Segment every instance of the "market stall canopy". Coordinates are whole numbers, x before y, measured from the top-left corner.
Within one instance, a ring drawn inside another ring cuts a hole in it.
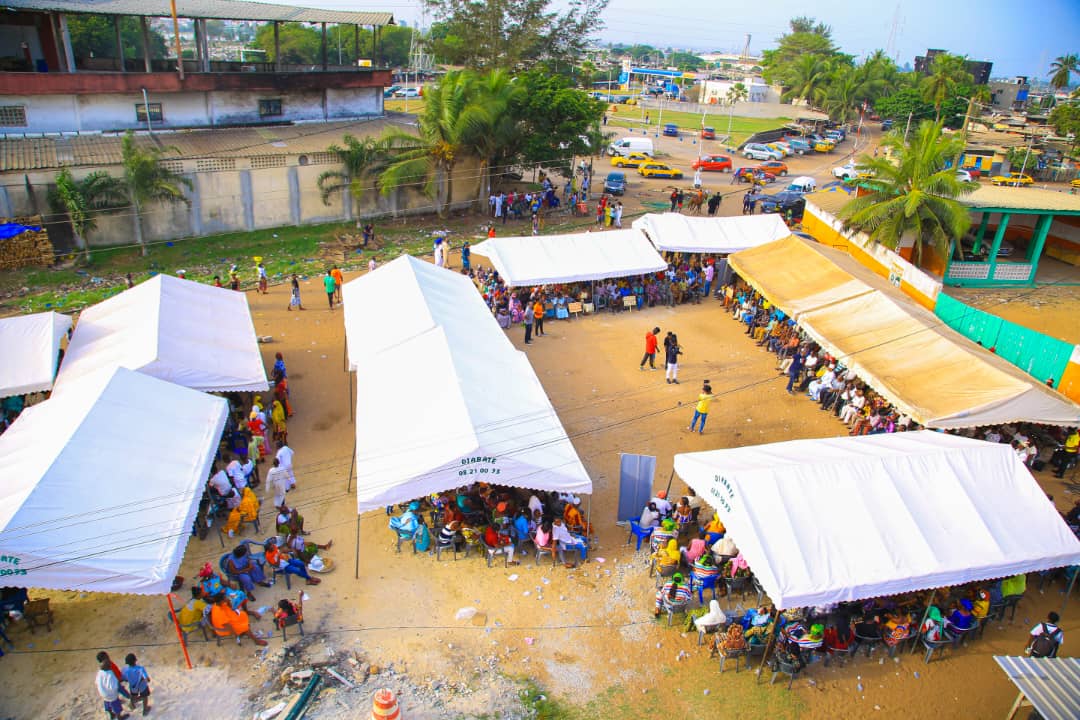
[[[781,609],[829,604],[986,580],[1080,563],[1080,543],[1010,446],[928,431],[806,440],[675,455],[674,466],[679,476],[715,509],[771,600]]]
[[[734,254],[728,260],[736,272],[784,312],[795,318],[807,334],[897,407],[923,426],[938,428],[960,428],[1021,421],[1062,426],[1080,425],[1080,406],[1010,363],[951,329],[936,316],[846,254],[793,236],[764,247]]]
[[[994,656],[995,660],[1042,720],[1074,720],[1080,716],[1080,658],[1045,658]],[[1015,717],[1018,706],[1014,706],[1014,711],[1008,718]]]
[[[779,214],[724,217],[690,217],[677,213],[649,213],[634,221],[631,227],[644,231],[657,249],[663,251],[695,253],[728,254],[769,243],[790,236],[791,232]]]
[[[62,339],[71,327],[71,317],[53,312],[47,312],[0,319],[0,346],[3,350],[3,360],[0,364],[0,398],[47,390],[53,386]]]
[[[80,315],[56,382],[58,392],[70,382],[103,369],[123,367],[186,387],[203,391],[260,391],[269,388],[245,294],[161,274],[83,311]]]
[[[0,568],[11,584],[51,589],[144,594],[167,594],[179,568],[228,412],[226,401],[119,367],[74,381],[46,401],[25,410],[0,439],[0,462],[6,478],[0,491]]]
[[[361,512],[482,481],[518,487],[590,494],[593,485],[527,358],[510,344],[469,278],[405,255],[343,286],[349,359],[357,379],[356,418],[357,506]]]
[[[492,238],[471,248],[475,254],[487,257],[507,285],[513,287],[521,287],[632,276],[661,271],[667,268],[667,264],[639,229],[622,229],[599,232],[587,232],[574,234]]]

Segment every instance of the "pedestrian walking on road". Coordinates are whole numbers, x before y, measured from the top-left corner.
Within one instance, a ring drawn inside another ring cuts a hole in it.
[[[665,351],[666,369],[666,380],[668,384],[680,384],[677,378],[678,370],[678,356],[682,354],[681,348],[678,344],[677,337],[674,333],[670,333],[669,338],[665,340],[666,352]]]
[[[324,286],[328,299],[329,309],[332,311],[334,307],[334,303],[336,288],[336,282],[330,270],[327,270],[324,279],[323,277]]]
[[[654,327],[651,331],[647,332],[645,338],[645,351],[640,364],[639,369],[644,370],[646,361],[648,362],[651,370],[655,370],[655,358],[657,350],[658,342],[657,336],[660,331],[660,327]]]
[[[532,330],[533,332],[534,313],[532,312],[527,300],[523,304],[524,308],[523,317],[525,328],[524,344],[531,344]]]
[[[300,311],[304,310],[301,299],[299,282],[296,274],[293,274],[291,278],[291,296],[289,305],[286,309],[290,311],[295,307]]]
[[[688,429],[693,432],[699,419],[701,420],[699,434],[703,434],[705,425],[711,402],[715,397],[712,393],[711,385],[705,384],[701,392],[698,397],[698,401],[694,411],[692,422]]]

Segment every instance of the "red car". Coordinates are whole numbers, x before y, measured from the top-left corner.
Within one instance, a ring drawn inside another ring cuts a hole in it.
[[[788,173],[788,166],[784,163],[780,161],[767,161],[759,164],[756,168],[773,175],[782,176],[786,176]]]
[[[775,182],[776,177],[770,173],[765,172],[756,168],[745,167],[737,169],[733,178],[739,182],[753,183],[759,185],[765,185]]]
[[[733,168],[732,160],[729,156],[715,155],[703,155],[700,159],[693,164],[692,168],[696,170],[699,169],[706,171],[731,172]]]

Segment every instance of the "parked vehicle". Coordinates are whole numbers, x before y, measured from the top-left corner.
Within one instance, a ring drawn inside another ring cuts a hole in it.
[[[765,145],[756,143],[749,143],[743,147],[742,153],[745,158],[763,161],[783,159],[782,153]]]
[[[732,159],[728,156],[720,155],[704,155],[691,166],[695,170],[699,169],[707,171],[731,172],[733,168]]]
[[[962,255],[965,261],[984,261],[988,259],[989,254],[992,244],[990,239],[986,238],[981,245],[978,254],[974,252],[975,237],[968,235],[963,238],[961,242]],[[1003,240],[997,253],[997,258],[1007,258],[1012,256],[1015,251],[1015,247],[1007,241]]]
[[[792,218],[801,219],[805,211],[806,201],[802,193],[786,191],[782,191],[771,195],[767,195],[759,199],[759,204],[763,213],[779,213],[787,215],[790,210]]]
[[[812,150],[811,144],[804,139],[800,138],[790,138],[786,141],[795,154],[806,154]]]
[[[1071,179],[1070,184],[1071,188],[1080,188],[1080,178],[1076,178],[1072,180]]]
[[[648,162],[639,166],[638,171],[643,177],[683,178],[683,174],[680,170],[673,168],[666,164],[657,162]]]
[[[1034,180],[1028,175],[1011,171],[1008,176],[1003,176],[999,175],[991,178],[991,184],[999,186],[1005,185],[1010,186],[1028,186],[1034,184]]]
[[[625,137],[612,142],[608,149],[608,154],[613,156],[618,155],[626,156],[633,152],[639,152],[651,157],[655,155],[654,150],[653,139],[646,137]]]
[[[757,184],[763,186],[775,182],[776,177],[770,173],[758,170],[756,168],[744,167],[738,169],[734,175],[735,181]]]
[[[611,172],[606,177],[604,185],[604,192],[615,195],[624,195],[627,185],[625,173],[621,172]]]
[[[706,126],[702,129],[701,134],[701,139],[716,139],[715,128]]]
[[[400,88],[394,92],[394,97],[407,98],[417,98],[421,96],[420,90],[417,88]]]
[[[810,143],[811,142],[816,152],[829,152],[836,148],[836,142],[820,135],[813,134],[806,137]],[[823,145],[825,149],[821,149]]]
[[[892,129],[894,125],[894,121],[890,118],[882,121],[881,126],[881,131],[888,131]]]
[[[962,182],[973,182],[974,178],[970,172],[966,170],[957,170],[956,173],[957,179]]]
[[[678,126],[674,123],[665,123],[663,127],[662,134],[665,136],[678,137],[679,133]]]
[[[645,154],[640,152],[632,152],[625,156],[618,156],[612,157],[610,161],[612,166],[620,168],[626,167],[635,168],[646,162],[650,162],[652,158]]]
[[[781,142],[773,142],[771,143],[767,143],[766,146],[780,153],[782,157],[786,157],[792,155],[791,147]]]
[[[788,175],[788,166],[783,162],[776,160],[764,162],[758,165],[757,168],[774,175],[782,177]]]
[[[789,192],[807,193],[814,192],[817,186],[815,178],[808,176],[800,176],[792,179],[786,189]]]
[[[867,179],[874,176],[870,173],[859,170],[854,162],[848,162],[847,164],[833,168],[832,173],[833,176],[846,182],[855,179]]]
[[[401,89],[401,86],[396,84],[385,88],[383,92],[383,97],[388,98],[392,97],[397,90]]]

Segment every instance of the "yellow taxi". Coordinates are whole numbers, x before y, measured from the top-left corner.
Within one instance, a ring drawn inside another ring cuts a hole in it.
[[[1028,175],[1014,172],[1006,176],[998,175],[991,178],[991,183],[996,186],[1008,185],[1009,186],[1017,186],[1015,185],[1025,186],[1034,185],[1033,179]]]
[[[1070,186],[1073,188],[1080,188],[1080,178],[1075,178],[1070,182]]]
[[[827,153],[832,151],[837,146],[833,142],[826,140],[817,140],[811,145],[814,151],[822,153]]]
[[[611,158],[611,165],[620,168],[626,167],[631,168],[638,168],[644,163],[651,161],[651,158],[646,154],[638,152],[632,152],[625,156],[615,156]]]
[[[679,170],[671,167],[663,163],[655,162],[642,163],[638,168],[639,175],[646,177],[683,178],[683,173]]]

